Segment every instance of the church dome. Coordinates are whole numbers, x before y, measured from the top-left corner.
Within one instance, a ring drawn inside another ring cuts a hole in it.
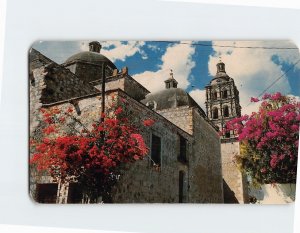
[[[84,51],[73,55],[66,60],[64,64],[67,65],[68,65],[79,62],[84,63],[93,64],[91,65],[96,65],[100,66],[101,65],[105,62],[110,68],[115,69],[116,69],[116,67],[107,57],[100,53],[101,48],[101,44],[99,42],[95,41],[89,43],[89,51]]]
[[[143,103],[154,110],[160,110],[174,108],[184,106],[190,106],[190,107],[194,106],[198,106],[196,102],[190,96],[190,95],[180,88],[170,88],[152,94],[152,93],[148,94],[144,100],[142,100],[142,104]]]
[[[140,101],[150,108],[154,110],[161,110],[175,108],[183,106],[194,107],[198,107],[203,114],[205,115],[204,111],[201,108],[195,101],[186,91],[182,89],[177,87],[178,82],[174,79],[173,72],[171,69],[170,76],[166,81],[165,79],[165,85],[166,85],[164,90],[154,93],[149,93],[144,100]]]
[[[68,64],[77,62],[81,62],[88,63],[96,65],[100,65],[105,62],[107,63],[114,68],[116,68],[114,64],[105,56],[99,53],[95,52],[87,51],[83,51],[85,52],[80,52],[76,54],[73,55],[66,60],[65,64]]]
[[[106,77],[111,76],[116,67],[107,57],[100,53],[101,47],[102,47],[100,43],[96,41],[89,42],[89,51],[84,51],[73,55],[66,60],[62,65],[76,75],[81,79],[86,82],[91,82],[102,79],[103,68],[105,69],[104,73]]]

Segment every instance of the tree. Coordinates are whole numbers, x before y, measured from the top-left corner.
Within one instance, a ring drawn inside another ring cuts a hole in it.
[[[81,123],[80,119],[75,116],[73,107],[64,110],[56,107],[47,109],[41,108],[43,119],[41,126],[38,130],[40,133],[33,136],[30,142],[30,148],[33,154],[30,161],[31,166],[39,172],[48,172],[53,178],[62,182],[76,181],[84,193],[91,201],[95,201],[101,195],[105,201],[110,201],[110,194],[111,188],[118,179],[123,165],[143,159],[148,152],[148,150],[136,122],[130,121],[125,110],[128,104],[123,98],[121,102],[115,99],[106,114],[102,115],[104,122],[100,120],[101,116],[99,113],[99,120],[93,123],[90,128]],[[144,121],[143,127],[150,127],[154,122],[150,119]],[[62,126],[67,126],[68,130],[62,130]]]
[[[253,112],[250,116],[246,115],[227,122],[225,131],[234,130],[238,137],[238,139],[241,143],[241,154],[236,156],[237,163],[242,170],[252,177],[253,181],[261,184],[276,183],[296,183],[296,178],[298,151],[299,132],[300,114],[299,116],[300,103],[295,100],[295,98],[284,96],[277,92],[274,94],[265,94],[261,99],[255,98],[251,98],[252,102],[262,101],[259,108],[258,112]]]

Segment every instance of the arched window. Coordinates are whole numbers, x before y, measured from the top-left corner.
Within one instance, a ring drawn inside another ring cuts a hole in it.
[[[218,108],[214,108],[213,111],[213,119],[218,119]]]
[[[217,99],[217,92],[215,91],[213,91],[212,95],[212,99],[215,100]]]
[[[223,97],[224,99],[228,97],[228,92],[229,91],[225,90],[223,92]]]
[[[223,113],[224,117],[229,117],[229,109],[227,105],[225,105],[223,109]]]

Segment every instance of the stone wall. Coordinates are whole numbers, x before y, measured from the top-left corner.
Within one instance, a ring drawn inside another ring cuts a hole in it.
[[[240,153],[239,142],[235,141],[230,142],[221,142],[222,166],[223,178],[225,183],[223,184],[227,186],[224,193],[224,198],[226,203],[248,203],[248,188],[246,178],[239,170],[236,165],[234,161],[234,157]]]
[[[149,92],[148,90],[135,80],[131,77],[128,75],[127,75],[123,78],[125,78],[125,82],[124,91],[130,96],[135,99],[139,101],[145,98],[145,97]]]
[[[154,134],[160,137],[162,145],[161,158],[161,165],[159,168],[152,166],[151,161],[148,157],[141,161],[125,165],[124,169],[120,178],[113,190],[112,201],[115,203],[179,203],[179,173],[183,172],[182,202],[210,203],[221,203],[223,195],[221,185],[222,177],[218,169],[220,169],[220,152],[218,148],[218,137],[212,126],[207,123],[195,110],[187,109],[180,109],[181,114],[188,113],[187,117],[194,122],[194,137],[176,126],[167,119],[153,111],[120,90],[111,91],[111,95],[106,95],[106,102],[108,107],[111,100],[112,95],[125,99],[128,103],[126,111],[130,111],[133,119],[141,124],[141,132],[148,147],[151,148],[151,135]],[[74,115],[89,127],[94,120],[98,120],[100,116],[101,104],[101,96],[97,95],[86,98],[78,99],[77,103],[80,110],[80,115],[74,111]],[[178,157],[180,153],[180,137],[187,139],[187,161],[179,161]],[[67,203],[68,186],[63,186],[59,193],[57,203]],[[156,123],[150,127],[143,127],[142,122],[146,119],[153,119]],[[72,103],[65,102],[53,105],[62,109],[67,109]]]
[[[223,194],[221,162],[220,140],[218,134],[212,125],[209,124],[200,114],[196,108],[193,108],[193,134],[194,140],[192,157],[189,160],[193,162],[190,165],[190,176],[191,178],[190,183],[192,184],[190,190],[190,199],[192,202],[209,203],[223,203]]]
[[[128,95],[136,100],[140,101],[141,100],[145,98],[145,96],[150,92],[142,86],[136,81],[131,77],[127,75],[118,74],[117,76],[108,78],[106,81],[105,85],[105,89],[106,91],[111,90],[120,89],[124,91]],[[101,86],[101,81],[99,81],[96,85],[95,83],[95,88],[101,91],[102,87]]]
[[[69,100],[77,97],[94,94],[98,91],[91,85],[83,85],[83,81],[82,81],[68,70],[65,69],[54,63],[50,63],[50,65],[37,68],[32,71],[32,79],[29,85],[30,97],[30,132],[37,127],[39,114],[38,112],[40,108],[43,104],[51,104],[57,102]]]
[[[179,135],[187,139],[189,145],[191,145],[193,140],[191,136],[186,133],[155,112],[147,108],[142,104],[122,94],[120,95],[129,102],[129,107],[132,112],[132,117],[141,122],[146,119],[152,119],[155,121],[154,125],[150,127],[146,127],[142,130],[142,134],[148,147],[151,148],[151,135],[153,134],[160,137],[162,146],[161,157],[161,164],[159,168],[156,168],[151,165],[151,161],[148,156],[143,160],[135,163],[127,165],[118,183],[114,189],[113,200],[114,203],[179,203],[179,172],[182,171],[185,173],[183,184],[183,202],[188,202],[188,165],[179,161],[178,161],[180,141],[179,140]],[[189,157],[193,149],[188,145],[187,152],[187,156]]]
[[[191,108],[187,106],[162,110],[158,112],[180,128],[193,135],[194,141],[192,145],[193,150],[189,159],[189,176],[190,180],[189,199],[191,202],[210,203],[222,203],[223,201],[222,175],[221,166],[221,157],[219,136],[213,126],[206,120],[202,116],[202,115],[197,108]]]
[[[193,113],[192,115],[193,109],[188,106],[182,106],[184,107],[180,107],[174,108],[161,110],[157,111],[160,114],[166,118],[174,124],[185,131],[190,134],[193,134]]]

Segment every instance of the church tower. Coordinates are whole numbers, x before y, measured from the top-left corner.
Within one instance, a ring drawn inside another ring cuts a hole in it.
[[[233,79],[229,77],[226,73],[225,68],[225,64],[220,61],[217,65],[217,72],[215,76],[211,81],[209,85],[206,86],[206,105],[207,115],[210,120],[217,126],[221,132],[225,127],[226,122],[234,118],[241,116],[241,107],[239,101],[239,92],[236,87]],[[228,141],[235,138],[234,132],[229,132],[222,136],[222,142]]]
[[[241,116],[241,108],[239,98],[239,93],[233,79],[227,75],[225,68],[225,64],[220,60],[217,66],[217,73],[206,87],[206,113],[208,118],[218,129],[222,133],[227,122],[232,119]],[[248,203],[248,191],[246,178],[238,169],[234,161],[235,156],[240,153],[240,146],[237,137],[233,131],[222,134],[221,139],[221,147],[222,165],[223,179],[224,199],[225,203]]]

